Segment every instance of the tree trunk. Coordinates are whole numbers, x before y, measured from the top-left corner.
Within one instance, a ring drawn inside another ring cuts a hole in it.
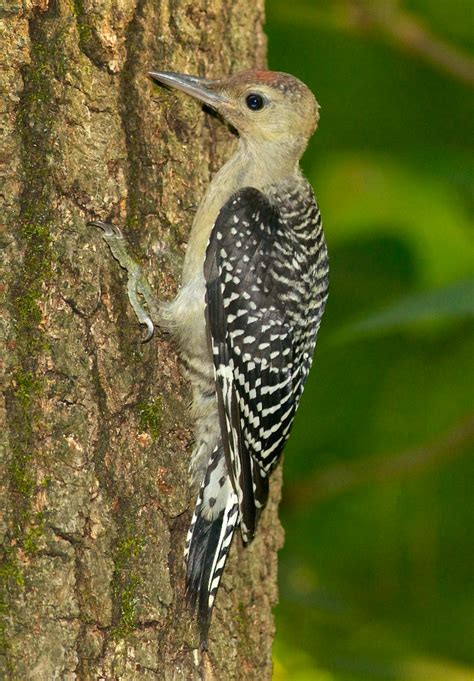
[[[1,482],[3,599],[1,607],[2,678],[20,680],[173,679],[269,679],[271,674],[272,607],[276,598],[276,552],[282,540],[276,513],[280,482],[273,480],[272,495],[256,540],[247,550],[235,540],[214,613],[208,653],[200,653],[196,626],[183,600],[183,545],[194,502],[187,477],[192,425],[187,410],[189,391],[180,374],[173,345],[159,333],[146,346],[125,294],[125,277],[96,230],[85,225],[88,219],[99,218],[119,223],[159,297],[169,299],[175,292],[192,216],[212,175],[229,154],[233,142],[227,128],[186,96],[155,87],[146,75],[151,68],[217,76],[264,63],[263,0],[29,0],[3,0],[2,21],[4,173],[0,199],[7,228],[2,232],[5,352]]]

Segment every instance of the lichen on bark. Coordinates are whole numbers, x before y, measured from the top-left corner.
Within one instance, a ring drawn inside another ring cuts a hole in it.
[[[236,540],[217,602],[208,655],[199,653],[197,629],[184,603],[182,551],[192,505],[187,472],[192,428],[186,408],[190,398],[171,342],[159,334],[146,347],[126,300],[123,275],[97,234],[85,225],[92,218],[111,219],[120,223],[160,297],[169,299],[176,290],[181,262],[194,211],[211,176],[228,155],[233,143],[226,128],[191,101],[151,85],[146,75],[151,68],[159,68],[215,76],[264,63],[263,1],[229,0],[105,0],[36,0],[24,4],[8,0],[2,11],[0,29],[5,67],[1,75],[3,172],[1,246],[3,253],[1,329],[6,340],[2,371],[0,501],[4,513],[0,519],[2,599],[0,603],[2,679],[263,679],[271,677],[272,606],[276,597],[276,551],[282,540],[275,509],[280,486],[277,479],[259,537],[247,551]]]

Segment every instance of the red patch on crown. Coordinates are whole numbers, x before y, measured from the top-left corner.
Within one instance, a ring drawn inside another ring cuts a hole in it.
[[[259,81],[264,82],[272,83],[281,79],[282,74],[277,72],[264,70],[251,70],[248,74],[252,74],[255,79]]]
[[[284,91],[289,91],[298,92],[306,89],[303,83],[296,78],[286,73],[274,71],[254,69],[250,69],[233,75],[228,80],[236,84],[243,83],[250,85],[255,84],[261,84],[280,89]]]

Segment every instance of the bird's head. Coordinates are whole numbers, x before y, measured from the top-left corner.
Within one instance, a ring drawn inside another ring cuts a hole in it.
[[[226,78],[212,80],[183,74],[168,72],[150,72],[150,76],[157,82],[176,88],[196,98],[215,110],[236,129],[242,139],[256,147],[264,145],[284,150],[299,159],[317,125],[319,117],[319,106],[314,96],[307,86],[295,77],[284,73],[259,70],[250,70],[241,72]]]

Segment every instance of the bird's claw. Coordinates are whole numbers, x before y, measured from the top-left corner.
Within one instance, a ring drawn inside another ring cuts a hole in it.
[[[138,263],[128,254],[125,239],[120,228],[116,225],[98,220],[87,222],[88,226],[97,227],[103,231],[103,237],[110,249],[114,258],[118,261],[121,267],[126,270],[128,275],[127,290],[129,300],[140,324],[146,325],[146,334],[141,342],[146,343],[154,336],[154,320],[158,320],[158,304],[154,297],[152,290]],[[143,298],[149,311],[144,308],[139,299],[140,294]]]
[[[118,238],[124,238],[121,229],[117,226],[113,224],[98,220],[87,222],[87,226],[91,226],[96,227],[100,229],[104,232],[104,237],[112,237],[114,236]]]
[[[145,343],[149,342],[152,338],[154,334],[154,325],[150,317],[148,316],[146,320],[142,322],[146,327],[147,329],[145,337],[141,340],[141,343]]]

